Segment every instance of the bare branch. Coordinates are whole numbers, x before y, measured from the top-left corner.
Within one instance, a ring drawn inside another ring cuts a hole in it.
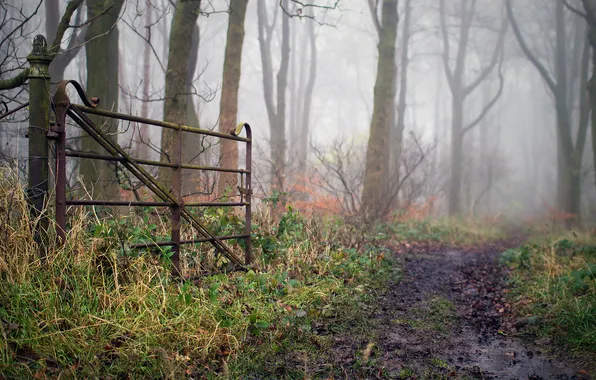
[[[377,10],[378,0],[375,4],[374,0],[368,0],[368,4],[372,19],[374,25],[377,32],[377,35],[380,36],[381,31],[381,27],[379,19],[377,15]]]
[[[83,0],[71,0],[68,4],[65,12],[61,20],[57,30],[56,35],[53,42],[49,52],[54,55],[59,52],[61,43],[63,38],[66,31],[70,26],[70,21],[72,16],[79,6],[82,4]]]
[[[303,12],[302,8],[318,8],[326,10],[333,10],[337,9],[340,0],[336,0],[332,6],[327,6],[308,3],[304,3],[300,1],[296,0],[289,0],[293,3],[298,5],[302,7],[297,9],[295,13],[290,13],[288,9],[283,6],[283,0],[279,0],[279,5],[282,10],[288,17],[292,18],[297,17],[301,19],[305,18],[310,19],[316,22],[320,25],[324,25],[331,26],[335,27],[335,25],[321,22],[317,20],[315,16],[310,13]]]
[[[441,31],[443,42],[443,52],[442,57],[446,75],[448,83],[452,88],[453,82],[453,73],[449,65],[449,60],[450,46],[445,17],[445,0],[440,0],[440,11],[439,9]]]
[[[483,120],[486,115],[495,105],[502,94],[504,86],[504,79],[502,71],[502,65],[503,57],[501,54],[501,59],[499,65],[499,88],[497,92],[494,97],[490,100],[488,104],[486,104],[478,116],[467,126],[461,132],[462,136],[466,134],[470,130],[479,124],[481,120]]]
[[[511,0],[506,0],[506,8],[509,19],[515,35],[519,45],[522,50],[530,62],[534,65],[541,75],[543,79],[546,83],[552,93],[555,94],[556,92],[556,85],[554,81],[548,71],[531,51],[526,43],[519,27],[513,13],[512,9]]]
[[[505,38],[508,29],[508,25],[507,18],[503,16],[502,22],[501,29],[499,33],[498,41],[493,52],[490,63],[484,69],[474,81],[464,88],[464,94],[468,95],[484,81],[492,71],[499,60],[500,56],[502,61],[502,52]]]
[[[586,20],[588,20],[588,15],[585,13],[569,4],[567,0],[561,0],[563,4],[568,10],[577,15],[585,19]]]

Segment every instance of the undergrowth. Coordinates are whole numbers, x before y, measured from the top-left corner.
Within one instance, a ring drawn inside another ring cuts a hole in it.
[[[502,256],[502,261],[512,269],[509,280],[512,301],[521,316],[532,316],[538,322],[534,326],[535,333],[566,347],[579,357],[595,359],[596,345],[596,241],[590,232],[569,232],[562,235],[544,237],[534,240],[518,249],[506,251]]]
[[[276,356],[282,358],[301,348],[306,356],[330,344],[312,327],[331,322],[336,329],[359,321],[357,307],[394,272],[385,249],[379,248],[378,239],[362,236],[338,219],[305,218],[289,208],[277,221],[266,214],[256,214],[253,237],[255,264],[246,271],[204,276],[195,281],[174,280],[169,274],[168,251],[163,249],[156,255],[131,251],[124,247],[132,238],[143,241],[167,235],[166,225],[155,215],[122,215],[109,219],[98,218],[90,211],[80,211],[71,217],[66,244],[58,245],[54,231],[50,231],[49,248],[42,256],[34,238],[24,194],[9,173],[1,173],[0,194],[0,375],[9,378],[78,378],[82,377],[167,378],[237,378],[264,371],[272,378],[306,376],[301,365],[285,369],[265,368]],[[224,216],[210,215],[224,227],[230,224]]]

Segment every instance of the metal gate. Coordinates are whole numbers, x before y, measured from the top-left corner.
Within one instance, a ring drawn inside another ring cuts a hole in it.
[[[35,238],[40,245],[42,258],[47,244],[46,236],[49,224],[46,208],[50,202],[49,193],[50,141],[55,141],[55,214],[58,236],[63,243],[66,238],[66,224],[67,207],[81,205],[132,206],[165,206],[171,209],[171,240],[131,245],[133,249],[170,246],[172,250],[173,274],[180,275],[180,247],[186,244],[209,243],[236,266],[244,267],[251,264],[251,171],[252,139],[250,125],[242,124],[228,134],[177,124],[108,111],[98,108],[98,101],[89,100],[80,84],[75,81],[61,81],[51,101],[49,92],[50,84],[49,65],[52,59],[48,51],[46,39],[41,35],[34,37],[32,53],[27,57],[30,67],[21,73],[29,79],[29,101],[12,110],[0,115],[0,120],[29,106],[29,123],[28,200],[31,212],[37,222],[34,228]],[[74,157],[117,162],[151,191],[157,199],[153,201],[93,200],[67,199],[66,192],[66,157]],[[92,121],[88,114],[97,115],[113,119],[131,121],[173,130],[173,163],[132,158],[123,148]],[[194,165],[182,162],[182,137],[185,132],[246,143],[246,169],[237,169]],[[239,202],[185,202],[182,196],[182,173],[183,168],[187,170],[236,173],[240,175]],[[244,234],[225,236],[218,236],[210,231],[200,219],[188,210],[193,207],[243,207],[245,211]],[[67,118],[74,121],[109,154],[82,151],[70,151],[66,149],[66,126]],[[145,167],[169,167],[172,171],[171,190],[164,187]],[[185,220],[198,233],[191,239],[181,240],[181,220]],[[239,258],[225,241],[232,240],[244,240],[244,259]],[[71,83],[84,104],[72,104],[66,90]],[[54,111],[56,123],[50,124],[48,115]],[[239,136],[243,128],[247,137]]]
[[[97,107],[98,101],[90,101],[80,84],[73,80],[59,83],[51,104],[56,116],[56,123],[49,126],[48,138],[56,140],[56,161],[55,198],[57,233],[62,240],[66,240],[66,218],[67,206],[88,205],[119,206],[168,206],[171,210],[171,240],[131,245],[130,248],[142,248],[172,246],[173,274],[180,275],[180,245],[208,242],[220,253],[233,263],[241,267],[251,264],[251,173],[252,139],[250,126],[244,123],[228,134],[177,124],[103,110]],[[66,157],[73,157],[118,162],[133,175],[157,197],[159,201],[84,200],[66,198]],[[131,121],[174,130],[172,162],[166,162],[136,159],[130,156],[117,142],[104,132],[88,117],[89,113],[113,119]],[[246,169],[225,168],[195,165],[182,162],[182,137],[184,133],[191,133],[238,141],[246,144]],[[182,169],[205,171],[236,173],[240,175],[240,202],[185,202],[182,198]],[[194,215],[188,209],[192,207],[243,207],[245,211],[245,228],[243,235],[216,236]],[[103,154],[81,151],[66,151],[66,126],[67,118],[71,119],[109,153]],[[171,192],[143,167],[170,167],[172,171]],[[232,239],[244,239],[245,260],[237,256],[225,242]],[[181,240],[181,218],[189,223],[199,235],[195,239]],[[67,93],[67,87],[70,83],[76,91],[84,104],[72,104]],[[243,128],[246,132],[246,137],[238,136]]]

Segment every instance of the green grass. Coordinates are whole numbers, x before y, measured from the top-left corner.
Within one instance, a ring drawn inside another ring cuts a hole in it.
[[[288,357],[305,357],[307,363],[332,344],[329,337],[316,335],[315,326],[324,324],[338,330],[366,326],[361,307],[395,272],[386,250],[379,247],[377,240],[357,234],[340,220],[312,218],[308,220],[290,209],[277,222],[266,215],[255,215],[254,244],[256,263],[250,270],[202,277],[195,281],[180,281],[170,278],[167,250],[157,255],[139,254],[123,249],[123,239],[145,239],[149,236],[167,235],[166,225],[157,214],[122,214],[111,219],[102,219],[91,213],[80,212],[72,217],[66,245],[50,244],[46,257],[40,259],[30,226],[24,195],[4,174],[0,180],[0,364],[0,377],[15,378],[115,378],[182,378],[187,377],[240,378],[250,374],[273,378],[305,378],[302,359],[288,363]],[[210,266],[223,267],[227,264],[211,254]],[[225,228],[227,222],[218,220],[218,212],[208,216]]]
[[[446,218],[442,219],[434,219],[399,221],[389,223],[381,227],[382,232],[389,236],[394,240],[403,241],[410,243],[422,242],[439,243],[455,247],[466,246],[479,245],[504,239],[507,236],[505,226],[497,222],[488,221],[483,221],[465,218]]]
[[[559,236],[549,236],[536,239],[518,249],[506,251],[501,260],[512,269],[509,279],[509,284],[511,289],[510,298],[520,316],[539,316],[539,322],[534,330],[538,335],[552,337],[557,344],[564,346],[571,352],[580,357],[593,357],[596,350],[596,239],[588,232],[569,232]]]

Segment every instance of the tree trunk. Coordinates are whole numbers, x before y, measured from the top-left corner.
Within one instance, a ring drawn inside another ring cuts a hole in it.
[[[367,150],[365,172],[362,199],[363,210],[367,217],[378,218],[384,216],[380,214],[388,211],[383,209],[384,197],[387,186],[387,176],[389,160],[389,122],[394,111],[395,63],[395,50],[398,19],[397,8],[397,0],[382,0],[382,24],[379,35],[378,51],[377,74],[374,90],[374,104]]]
[[[185,124],[194,127],[199,127],[200,123],[197,108],[195,108],[194,99],[193,100],[195,90],[193,83],[198,61],[200,38],[199,25],[195,23],[192,31],[191,42],[191,48],[188,60],[188,69],[186,77],[186,111]],[[207,163],[208,148],[208,144],[203,144],[206,137],[202,135],[187,133],[183,136],[182,145],[182,163],[189,164],[201,164],[201,162]],[[184,195],[193,195],[201,190],[202,186],[199,180],[201,172],[194,170],[183,170],[182,191]],[[206,178],[205,185],[210,192],[211,188],[208,178]]]
[[[242,51],[245,32],[244,31],[244,24],[248,0],[231,0],[227,36],[227,40],[225,52],[223,77],[222,82],[222,91],[220,105],[220,111],[219,130],[223,133],[228,133],[235,128],[237,123],[238,103],[238,96],[241,73]],[[221,167],[236,169],[238,168],[238,143],[234,141],[222,139],[220,147],[221,163]],[[218,197],[226,195],[226,189],[230,188],[233,193],[237,185],[237,173],[220,173],[218,184]]]
[[[149,0],[147,0],[146,3],[147,8],[145,12],[145,29],[144,36],[147,41],[144,45],[143,50],[142,71],[143,85],[142,89],[143,102],[141,105],[141,116],[145,118],[149,118],[149,96],[151,77],[151,32],[150,28],[153,23],[153,7]],[[149,140],[149,126],[143,123],[139,125],[137,148],[137,157],[145,160],[149,159],[149,152],[148,148]]]
[[[276,5],[273,21],[269,24],[267,18],[266,0],[258,0],[257,7],[260,52],[263,69],[263,85],[265,102],[270,126],[270,141],[271,191],[284,192],[284,186],[286,159],[286,130],[285,126],[286,92],[290,53],[290,34],[289,17],[283,12],[282,17],[281,56],[280,66],[277,75],[276,98],[274,102],[274,86],[271,43],[278,8]],[[288,10],[288,0],[282,0],[282,6]]]
[[[592,57],[592,73],[587,85],[589,96],[591,112],[591,125],[592,147],[593,154],[594,176],[595,186],[596,184],[596,0],[582,0],[586,14],[589,28],[588,37],[592,52],[591,59]]]
[[[118,61],[119,57],[117,24],[124,0],[88,0],[87,5],[87,19],[91,20],[86,35],[87,86],[86,90],[90,97],[98,97],[102,108],[113,110],[118,110]],[[116,199],[118,192],[116,165],[110,162],[95,160],[82,159],[80,166],[80,175],[84,185],[94,198],[101,199]],[[113,139],[117,140],[118,122],[106,118],[91,116],[92,120],[106,133],[110,134]],[[97,152],[105,154],[105,150],[94,140],[85,135],[81,142],[83,150]]]
[[[273,164],[272,170],[273,188],[282,193],[285,189],[286,161],[286,149],[287,145],[286,138],[286,93],[290,54],[290,32],[289,17],[283,12],[282,18],[281,55],[280,67],[277,76],[276,90],[277,102],[277,108],[275,124],[271,126],[271,160]],[[282,0],[284,9],[288,9],[289,4],[289,0]]]
[[[449,215],[456,215],[461,213],[461,189],[462,181],[463,159],[463,136],[462,132],[464,119],[463,110],[463,100],[460,94],[456,93],[452,93],[452,119],[451,142],[451,173],[449,187]]]
[[[314,29],[314,22],[310,20],[308,27],[308,39],[310,47],[310,62],[308,76],[302,104],[302,112],[300,118],[300,131],[298,143],[298,161],[300,165],[300,171],[302,175],[306,174],[307,164],[308,144],[310,132],[309,126],[310,124],[310,116],[314,86],[316,81],[317,61],[316,36]]]
[[[482,107],[477,117],[472,119],[468,124],[464,124],[464,108],[466,97],[484,82],[497,65],[502,53],[508,23],[503,19],[496,44],[489,63],[481,71],[469,84],[464,83],[464,75],[466,71],[467,54],[470,31],[476,10],[476,0],[472,1],[468,7],[468,1],[461,1],[461,10],[460,14],[461,20],[457,45],[457,51],[454,68],[450,68],[449,34],[446,22],[445,0],[440,1],[440,16],[441,32],[443,40],[443,63],[447,79],[452,96],[451,174],[449,188],[449,215],[453,216],[462,213],[461,196],[463,161],[463,141],[465,133],[475,127],[495,104],[501,93],[503,81],[502,75],[499,76],[500,82],[500,89],[490,102]]]
[[[403,29],[402,31],[400,64],[399,93],[397,109],[397,120],[396,127],[392,134],[392,147],[391,152],[393,156],[392,163],[392,172],[395,172],[396,181],[399,181],[399,174],[401,157],[403,146],[403,134],[405,127],[406,100],[408,80],[409,50],[411,10],[411,0],[405,0]]]
[[[200,0],[178,0],[170,29],[168,62],[166,75],[164,113],[164,121],[180,124],[184,124],[187,116],[187,77],[189,69],[189,59],[192,48],[192,33],[198,18],[200,6]],[[171,162],[175,159],[172,157],[173,139],[175,131],[168,129],[162,129],[161,138],[161,147],[160,162]],[[159,169],[159,179],[166,187],[171,185],[172,173],[171,168],[164,167]]]

